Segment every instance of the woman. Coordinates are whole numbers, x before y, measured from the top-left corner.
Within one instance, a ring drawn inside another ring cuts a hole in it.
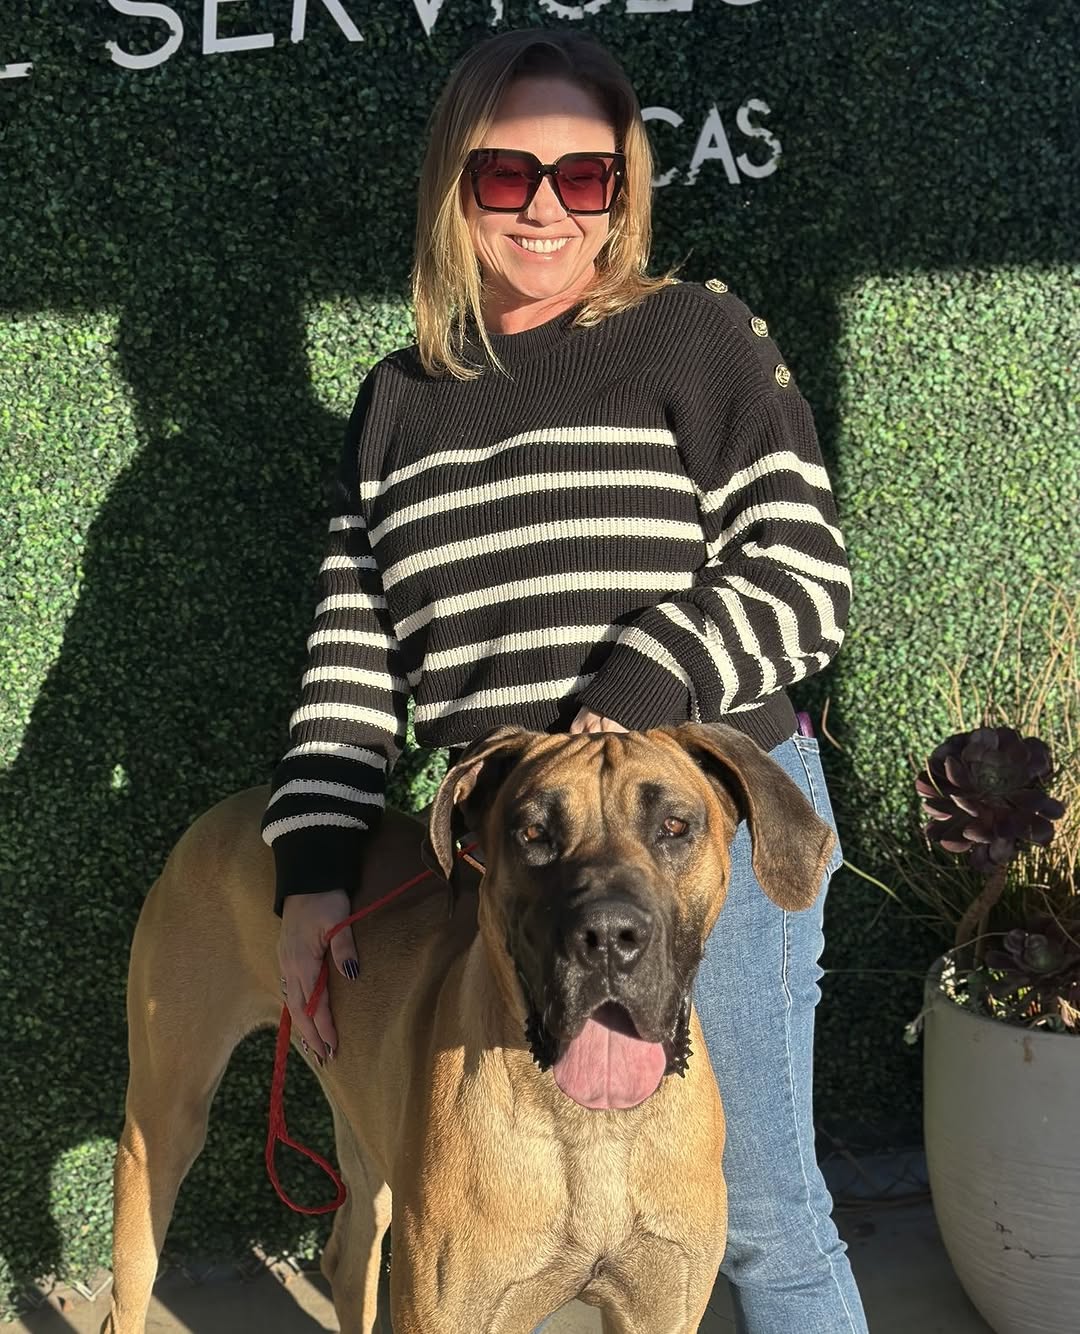
[[[413,285],[418,342],[385,358],[365,377],[349,422],[301,700],[291,719],[292,746],[277,768],[262,830],[276,857],[282,982],[295,1026],[318,1059],[332,1059],[338,1040],[325,998],[312,1021],[303,1014],[332,925],[347,915],[360,843],[382,809],[386,775],[404,744],[408,694],[419,744],[456,751],[504,721],[539,731],[598,732],[719,718],[751,735],[792,775],[826,820],[833,820],[814,741],[799,737],[785,686],[825,666],[840,645],[851,590],[844,550],[810,412],[764,325],[717,279],[702,285],[647,277],[652,161],[636,98],[623,72],[603,49],[574,32],[506,32],[474,48],[454,71],[433,115],[421,179]],[[745,823],[736,838],[728,900],[698,976],[695,999],[727,1110],[730,1235],[723,1270],[733,1284],[740,1328],[752,1334],[859,1334],[866,1323],[814,1155],[810,1072],[823,906],[789,915],[769,902],[753,878]],[[331,942],[334,966],[354,981],[362,970],[349,932]]]

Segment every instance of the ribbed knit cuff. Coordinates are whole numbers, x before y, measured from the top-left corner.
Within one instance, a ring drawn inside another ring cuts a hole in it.
[[[362,851],[370,831],[336,826],[315,826],[280,835],[272,845],[276,869],[276,888],[274,911],[280,917],[285,897],[294,894],[317,893],[340,889],[352,894],[358,886]]]
[[[664,668],[651,661],[635,649],[616,644],[599,672],[578,697],[578,704],[633,731],[644,731],[661,725],[684,723],[689,719],[689,691]]]

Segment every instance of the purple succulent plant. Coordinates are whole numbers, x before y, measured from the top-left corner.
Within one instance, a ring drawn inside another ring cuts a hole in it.
[[[1023,738],[1013,727],[984,727],[950,736],[930,754],[926,768],[914,782],[929,820],[924,831],[927,838],[947,851],[967,855],[972,868],[987,875],[1005,866],[1017,855],[1019,843],[1048,844],[1054,833],[1053,822],[1064,814],[1065,804],[1045,792],[1052,770],[1049,748],[1036,737]]]

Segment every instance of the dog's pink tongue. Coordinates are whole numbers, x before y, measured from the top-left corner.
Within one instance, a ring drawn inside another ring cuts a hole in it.
[[[656,1090],[664,1074],[667,1062],[662,1044],[646,1041],[638,1037],[622,1008],[610,1004],[602,1006],[587,1021],[581,1033],[571,1041],[553,1069],[556,1085],[569,1097],[582,1106],[592,1109],[630,1108],[642,1102]]]

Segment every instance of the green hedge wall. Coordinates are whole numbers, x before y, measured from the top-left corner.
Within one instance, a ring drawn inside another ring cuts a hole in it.
[[[127,949],[141,900],[172,843],[193,817],[231,790],[268,779],[296,690],[324,525],[321,494],[363,369],[411,336],[406,301],[415,178],[429,108],[453,61],[475,41],[504,26],[583,24],[620,56],[647,106],[668,109],[650,124],[662,170],[678,172],[656,195],[656,263],[683,262],[685,278],[722,277],[768,321],[814,408],[854,561],[856,602],[839,661],[797,697],[816,714],[827,699],[841,751],[824,746],[847,856],[871,872],[884,865],[873,831],[885,818],[908,837],[907,754],[930,746],[944,725],[933,665],[940,651],[981,653],[993,624],[992,575],[1022,593],[1034,573],[1075,578],[1078,540],[1077,284],[1076,23],[1068,0],[756,0],[682,0],[681,8],[592,0],[582,7],[520,0],[363,0],[346,6],[363,40],[350,40],[324,6],[309,6],[306,31],[289,40],[290,4],[256,0],[221,7],[219,35],[273,34],[250,49],[203,50],[202,4],[173,0],[176,23],[121,15],[103,0],[13,0],[0,40],[0,322],[0,938],[4,1151],[0,1158],[0,1256],[9,1300],[41,1273],[83,1274],[108,1260],[109,1163],[121,1121],[126,1059],[123,1000]],[[819,1120],[834,1133],[877,1144],[918,1136],[918,1057],[900,1043],[935,943],[848,872],[832,887],[817,1069]],[[208,1147],[185,1185],[168,1245],[172,1255],[238,1257],[256,1239],[273,1252],[310,1253],[324,1233],[279,1206],[260,1164],[272,1045],[265,1035],[240,1050],[218,1095]],[[299,1067],[291,1085],[292,1125],[313,1143],[330,1144],[330,1120]],[[411,752],[398,769],[397,800],[425,800],[443,759]],[[729,137],[732,180],[720,152],[717,121]],[[700,135],[708,153],[687,185]]]

